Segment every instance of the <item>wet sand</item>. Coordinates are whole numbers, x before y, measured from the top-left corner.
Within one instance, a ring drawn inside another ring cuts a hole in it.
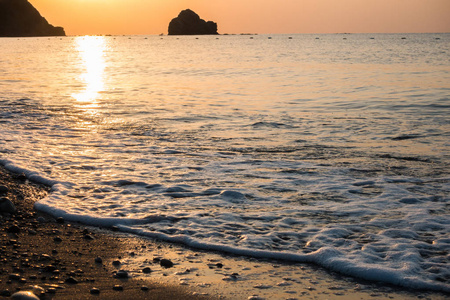
[[[0,197],[11,199],[17,210],[14,214],[0,213],[0,297],[8,297],[20,290],[25,291],[34,289],[41,299],[447,299],[448,295],[423,291],[414,291],[358,280],[329,272],[313,265],[301,264],[290,264],[274,261],[264,261],[195,250],[180,246],[132,236],[104,229],[92,228],[66,222],[35,211],[33,207],[34,202],[47,195],[49,191],[45,187],[28,182],[24,176],[10,173],[0,168],[0,188]]]

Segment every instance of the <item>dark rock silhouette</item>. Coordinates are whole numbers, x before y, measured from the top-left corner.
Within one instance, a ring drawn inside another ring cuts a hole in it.
[[[49,24],[45,18],[41,16],[34,6],[26,0],[0,0],[0,36],[5,37],[19,37],[42,36],[66,36],[63,27],[55,27]]]
[[[195,12],[189,9],[181,11],[177,18],[172,19],[169,25],[168,34],[171,35],[197,35],[214,34],[218,34],[217,29],[217,23],[210,21],[207,22],[199,17]]]

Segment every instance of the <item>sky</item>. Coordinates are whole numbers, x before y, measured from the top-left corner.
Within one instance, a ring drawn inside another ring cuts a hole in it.
[[[67,35],[124,34],[167,34],[169,22],[182,10],[189,8],[197,13],[204,20],[217,22],[219,33],[259,33],[373,33],[450,32],[450,0],[29,0],[52,25],[64,27]]]

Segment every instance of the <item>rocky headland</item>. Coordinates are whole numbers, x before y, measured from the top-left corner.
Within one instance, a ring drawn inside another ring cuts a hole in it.
[[[171,20],[169,24],[168,33],[170,35],[209,35],[218,34],[217,29],[217,23],[210,21],[206,21],[200,18],[198,14],[193,11],[189,9],[181,11],[177,17]]]
[[[0,0],[0,37],[20,37],[43,36],[65,36],[64,28],[52,26],[45,18],[41,16],[37,9],[30,3],[26,0]]]

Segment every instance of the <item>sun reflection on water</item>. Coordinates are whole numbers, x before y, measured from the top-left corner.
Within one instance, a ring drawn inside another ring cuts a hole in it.
[[[103,75],[105,67],[104,53],[105,49],[105,41],[104,37],[94,36],[84,36],[82,37],[77,37],[76,40],[77,49],[79,52],[84,64],[85,70],[81,77],[85,84],[85,89],[80,93],[71,94],[77,101],[87,104],[90,104],[95,106],[100,92],[104,90],[104,75]]]

